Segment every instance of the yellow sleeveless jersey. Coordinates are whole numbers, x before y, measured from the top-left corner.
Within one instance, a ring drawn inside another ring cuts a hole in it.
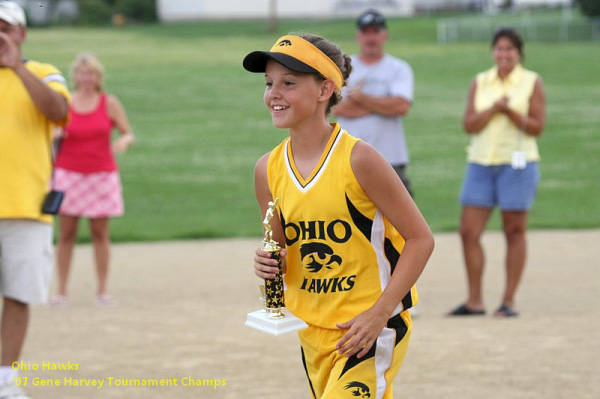
[[[374,304],[388,284],[404,245],[404,240],[376,207],[358,183],[351,167],[350,158],[353,147],[359,140],[341,129],[339,124],[334,124],[334,130],[317,166],[305,180],[295,166],[289,138],[285,140],[270,153],[267,170],[269,188],[274,198],[279,197],[279,211],[288,251],[285,281],[287,288],[285,295],[286,307],[294,314],[308,323],[323,328],[336,329],[336,323],[344,322],[367,310]],[[416,287],[412,288],[395,310],[393,316],[417,303]]]

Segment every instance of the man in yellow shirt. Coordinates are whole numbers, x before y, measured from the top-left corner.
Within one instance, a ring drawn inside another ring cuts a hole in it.
[[[51,172],[51,134],[53,125],[63,125],[67,120],[69,95],[65,80],[59,71],[53,66],[22,59],[21,47],[26,37],[26,19],[22,8],[12,1],[0,1],[0,94],[0,189],[0,289],[3,299],[0,332],[1,336],[0,399],[25,399],[29,397],[15,384],[16,371],[11,366],[14,362],[18,362],[28,325],[29,304],[42,302],[46,300],[52,269],[52,217],[41,212],[43,200],[48,191]]]

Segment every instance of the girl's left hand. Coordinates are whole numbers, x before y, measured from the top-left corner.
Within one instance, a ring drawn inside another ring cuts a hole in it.
[[[357,358],[361,358],[367,354],[377,339],[386,324],[388,317],[375,309],[371,308],[363,313],[344,323],[338,323],[337,327],[344,330],[348,330],[344,336],[337,343],[336,348],[340,354],[345,354],[346,358],[358,353]]]
[[[134,135],[128,134],[127,134],[120,137],[112,144],[112,148],[114,153],[119,154],[124,153],[127,149],[133,142],[134,141],[133,136]]]

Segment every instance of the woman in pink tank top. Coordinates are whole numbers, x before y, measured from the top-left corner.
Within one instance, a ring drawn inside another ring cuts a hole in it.
[[[116,306],[116,301],[105,292],[109,266],[110,245],[109,218],[122,215],[124,211],[121,183],[117,165],[113,153],[123,153],[134,141],[125,111],[116,97],[104,92],[103,82],[104,68],[93,54],[85,53],[77,56],[71,68],[71,73],[76,89],[72,96],[69,122],[62,134],[62,144],[56,159],[53,184],[55,189],[66,192],[59,214],[59,236],[57,252],[58,276],[58,294],[49,301],[52,306],[65,307],[69,305],[67,294],[67,283],[74,243],[77,235],[79,217],[89,217],[91,234],[93,241],[98,279],[98,289],[95,303],[99,306]],[[113,127],[121,134],[115,142],[111,140]]]

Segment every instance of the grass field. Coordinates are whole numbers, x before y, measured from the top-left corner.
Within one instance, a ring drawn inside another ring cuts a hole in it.
[[[346,52],[355,53],[354,26],[351,20],[312,21],[282,21],[277,34],[267,34],[265,22],[206,22],[190,24],[89,28],[60,27],[30,30],[24,52],[27,57],[52,63],[66,72],[72,59],[80,51],[95,51],[107,67],[107,91],[117,95],[125,106],[138,139],[137,145],[119,159],[126,200],[126,215],[112,223],[113,241],[135,241],[261,235],[261,226],[253,191],[253,169],[255,161],[284,138],[287,132],[274,129],[262,102],[263,77],[248,73],[241,66],[242,57],[250,51],[269,48],[277,37],[290,31],[319,33],[338,43]],[[468,139],[460,127],[469,84],[474,74],[492,65],[488,43],[436,45],[436,18],[423,18],[389,20],[390,39],[387,51],[410,62],[415,72],[415,103],[405,122],[412,161],[409,171],[416,193],[416,200],[434,231],[456,230],[460,210],[457,199],[465,163],[465,149]],[[600,226],[600,81],[599,66],[600,42],[573,42],[569,43],[526,43],[526,66],[540,73],[547,91],[547,126],[540,142],[542,181],[530,220],[532,228],[592,228]],[[79,240],[88,241],[88,234],[82,232]],[[498,228],[499,224],[495,216],[491,228]]]

